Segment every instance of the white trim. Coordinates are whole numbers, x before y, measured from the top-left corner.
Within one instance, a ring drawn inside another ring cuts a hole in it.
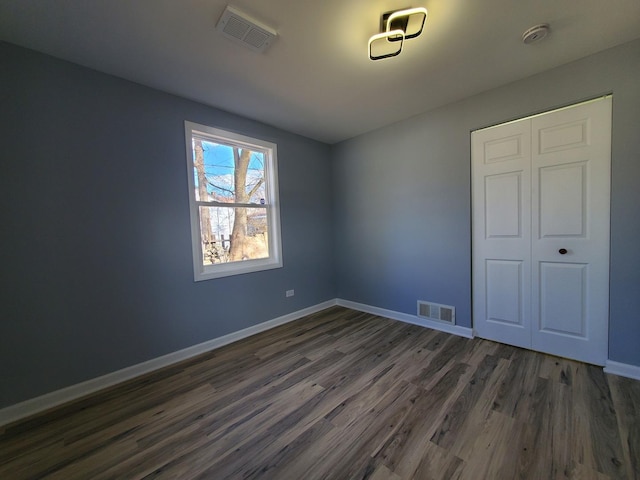
[[[0,410],[0,426],[7,424],[90,394],[125,381],[221,347],[228,344],[293,321],[336,305],[337,300],[333,299],[238,331],[177,351],[98,377],[9,406]]]
[[[190,358],[290,322],[294,321],[336,305],[448,333],[472,339],[476,333],[470,328],[451,325],[425,319],[412,315],[336,298],[223,336],[159,357],[98,377],[15,404],[0,410],[0,426],[2,426],[90,394],[103,389]],[[607,360],[604,369],[604,373],[640,380],[640,366],[633,365]]]
[[[277,157],[277,144],[268,141],[209,126],[199,124],[185,120],[185,135],[187,174],[190,212],[193,266],[195,282],[283,267],[280,216]],[[233,203],[217,204],[217,202],[197,201],[195,197],[195,192],[193,138],[197,136],[208,141],[229,146],[238,146],[249,149],[255,152],[262,152],[264,156],[264,178],[266,186],[265,196],[266,200],[266,205],[249,205],[257,208],[264,209],[268,219],[267,226],[269,255],[265,258],[230,262],[211,265],[203,265],[203,259],[200,218],[199,210],[200,206],[222,206],[230,208],[243,206],[244,204]]]
[[[359,303],[341,299],[337,299],[335,304],[348,308],[408,323],[449,333],[467,338],[473,338],[473,332],[471,328],[448,324],[421,318],[416,316]]]
[[[416,316],[337,298],[336,298],[226,335],[138,364],[58,390],[0,409],[0,426],[2,426],[85,396],[103,389],[190,358],[290,322],[294,321],[336,305],[448,333],[472,339],[476,333],[470,328],[447,324],[420,318]],[[604,369],[604,373],[640,380],[640,366],[607,360]]]
[[[640,366],[628,364],[617,362],[611,360],[607,360],[605,364],[604,373],[617,375],[633,379],[640,380]]]

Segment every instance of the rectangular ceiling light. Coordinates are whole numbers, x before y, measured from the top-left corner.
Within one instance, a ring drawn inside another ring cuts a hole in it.
[[[252,50],[260,53],[264,52],[267,48],[277,36],[277,32],[273,29],[259,22],[235,8],[228,5],[225,9],[216,26],[216,30],[226,37]]]

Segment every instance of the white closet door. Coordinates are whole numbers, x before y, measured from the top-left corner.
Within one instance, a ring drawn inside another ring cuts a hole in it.
[[[531,226],[531,208],[530,204],[531,164],[530,120],[525,120],[475,132],[472,136],[473,180],[473,266],[474,326],[479,336],[513,345],[530,348],[531,340],[530,328]]]
[[[473,203],[473,262],[474,328],[481,337],[601,365],[606,361],[608,340],[610,159],[611,99],[606,98],[472,133]]]
[[[532,266],[532,298],[537,299],[532,305],[532,345],[533,349],[604,366],[608,352],[610,190],[611,99],[607,98],[532,118],[532,135],[534,146],[532,150]]]

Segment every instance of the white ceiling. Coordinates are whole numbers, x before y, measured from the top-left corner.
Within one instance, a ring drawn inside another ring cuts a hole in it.
[[[0,39],[271,124],[328,143],[334,143],[640,37],[640,0],[183,0],[0,0]],[[400,56],[373,62],[367,58],[367,39],[379,31],[380,15],[388,11],[425,5],[429,13],[423,36],[407,41]],[[227,2],[278,31],[278,38],[264,54],[257,54],[226,39],[214,30]],[[524,46],[520,37],[527,28],[539,23],[550,23],[551,35],[540,43]]]

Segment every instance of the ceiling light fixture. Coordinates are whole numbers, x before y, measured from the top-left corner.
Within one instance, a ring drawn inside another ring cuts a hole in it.
[[[378,60],[399,55],[403,48],[405,40],[418,37],[422,33],[427,17],[427,10],[423,7],[417,7],[384,13],[381,18],[381,32],[370,37],[368,44],[368,51],[370,60]]]
[[[401,53],[404,44],[405,36],[404,30],[397,29],[373,35],[369,40],[368,44],[369,58],[372,60],[376,60],[393,57]]]

